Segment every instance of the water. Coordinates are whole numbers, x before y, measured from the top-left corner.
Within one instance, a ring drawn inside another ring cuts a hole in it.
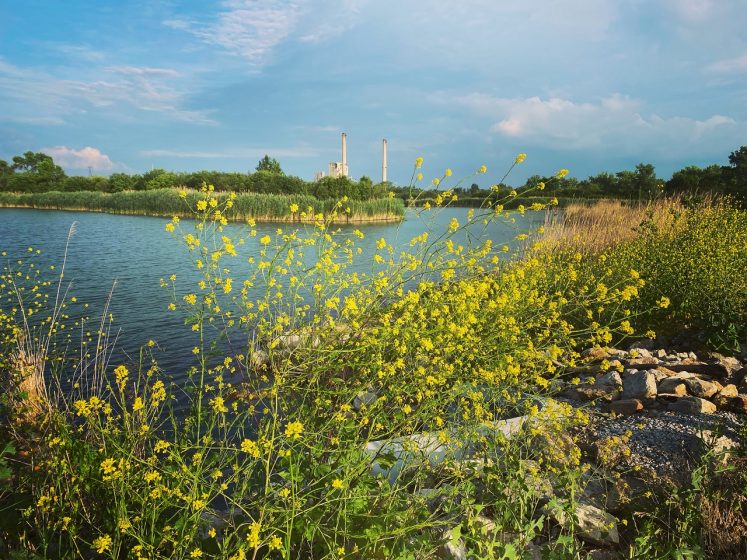
[[[91,316],[100,316],[115,280],[116,284],[109,310],[114,316],[113,334],[118,335],[116,363],[137,359],[138,349],[152,339],[158,343],[157,359],[163,370],[177,381],[184,378],[189,367],[196,363],[191,351],[198,339],[185,323],[181,312],[167,312],[171,298],[170,291],[160,287],[160,279],[176,274],[180,292],[195,291],[197,276],[186,248],[164,231],[166,218],[114,215],[99,213],[21,209],[0,209],[0,250],[8,253],[3,259],[11,262],[28,257],[28,247],[43,251],[33,259],[42,268],[62,264],[68,231],[76,221],[76,232],[70,243],[65,278],[72,283],[69,296],[78,298],[77,309],[85,302],[91,306],[85,311]],[[468,209],[448,208],[438,212],[426,211],[419,214],[409,210],[403,223],[342,227],[348,230],[361,229],[367,236],[357,244],[364,250],[355,267],[362,272],[369,270],[376,241],[382,237],[396,247],[405,247],[410,239],[430,229],[432,238],[445,231],[452,217],[465,224]],[[479,232],[481,239],[490,238],[497,245],[510,244],[517,234],[541,223],[545,216],[541,214],[516,215],[516,224],[496,220]],[[249,244],[237,249],[240,256],[232,266],[232,275],[239,279],[250,248]],[[274,234],[279,224],[257,224],[258,237]],[[226,236],[237,237],[247,226],[230,223],[225,229]],[[469,244],[469,234],[461,234],[454,242]],[[192,223],[183,220],[184,230],[189,231]]]

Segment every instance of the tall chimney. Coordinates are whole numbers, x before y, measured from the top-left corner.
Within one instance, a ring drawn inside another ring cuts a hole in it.
[[[346,133],[342,132],[342,168],[341,172],[342,176],[347,176],[347,165],[346,142]]]
[[[387,141],[384,137],[383,142],[383,149],[382,170],[382,183],[387,182]]]

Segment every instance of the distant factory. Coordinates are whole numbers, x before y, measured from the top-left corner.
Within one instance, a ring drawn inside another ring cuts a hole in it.
[[[349,170],[347,160],[347,135],[343,132],[341,135],[341,161],[329,162],[326,176],[324,171],[319,171],[315,173],[314,180],[318,181],[327,176],[334,178],[341,177],[349,177]],[[382,139],[382,174],[381,182],[387,182],[387,139]]]

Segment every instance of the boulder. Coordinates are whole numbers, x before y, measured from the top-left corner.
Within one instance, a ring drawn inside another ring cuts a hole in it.
[[[613,386],[606,385],[590,384],[587,383],[569,388],[563,395],[572,400],[583,401],[592,401],[600,399],[606,401],[611,401],[619,397],[620,389]]]
[[[596,379],[595,385],[603,387],[611,387],[618,390],[622,390],[623,385],[621,375],[616,371],[611,371],[607,373],[602,375]]]
[[[689,393],[696,397],[703,398],[709,398],[716,394],[720,388],[715,384],[697,377],[682,380],[686,386]]]
[[[700,362],[691,361],[687,360],[677,364],[668,365],[667,368],[676,372],[686,372],[720,378],[725,378],[729,376],[729,370],[722,365],[717,363],[711,364]]]
[[[733,384],[728,384],[721,388],[718,392],[718,397],[738,397],[738,391],[737,387]]]
[[[633,368],[642,369],[653,369],[657,367],[660,363],[658,359],[651,356],[647,356],[649,357],[633,358],[628,360],[628,366]]]
[[[594,348],[590,348],[585,350],[581,353],[581,357],[585,360],[592,361],[600,361],[607,358],[610,354],[606,348],[596,347]]]
[[[576,533],[579,538],[591,544],[604,545],[619,544],[619,535],[616,518],[597,507],[579,501],[576,505],[574,513],[576,520]],[[561,502],[552,502],[543,508],[543,512],[554,519],[562,527],[568,529],[572,523],[567,510]]]
[[[675,394],[673,395],[683,396],[687,395],[687,387],[685,384],[683,379],[674,377],[662,379],[657,385],[658,393]]]
[[[742,414],[747,414],[747,396],[741,394],[735,397],[716,397],[715,400],[717,402],[719,410],[720,409]]]
[[[668,406],[669,410],[693,414],[698,413],[702,413],[706,414],[715,412],[717,409],[716,405],[709,401],[695,396],[684,396],[669,404]]]
[[[644,407],[643,403],[637,399],[626,399],[622,400],[614,401],[609,404],[609,411],[615,414],[626,416],[642,411]]]
[[[655,376],[651,373],[647,371],[642,371],[625,376],[623,380],[623,388],[622,399],[651,399],[656,397],[657,391],[657,386]]]

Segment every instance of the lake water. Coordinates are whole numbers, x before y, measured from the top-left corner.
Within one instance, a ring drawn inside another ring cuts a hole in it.
[[[164,230],[167,219],[163,218],[62,211],[22,209],[0,209],[0,252],[6,251],[9,262],[28,257],[28,247],[42,250],[42,254],[33,258],[39,266],[48,269],[50,265],[61,266],[69,227],[76,221],[76,232],[70,243],[65,279],[73,283],[69,295],[91,306],[86,311],[91,317],[100,315],[115,280],[116,285],[110,307],[114,317],[113,333],[118,335],[117,363],[137,358],[139,347],[151,339],[157,341],[159,365],[178,382],[195,360],[190,351],[197,338],[184,323],[184,316],[177,312],[166,312],[171,300],[169,290],[160,287],[159,280],[176,273],[182,292],[193,291],[197,277],[186,248]],[[437,211],[425,211],[419,215],[409,210],[402,223],[358,226],[367,236],[357,244],[365,251],[357,266],[368,271],[377,240],[383,237],[396,247],[406,245],[410,239],[426,230],[442,234],[453,217],[465,223],[468,209],[449,208]],[[529,213],[525,216],[516,215],[516,224],[499,221],[490,222],[481,236],[492,239],[497,244],[509,244],[517,234],[541,223],[545,215]],[[225,229],[225,235],[237,237],[247,226],[230,223]],[[279,224],[257,224],[258,236],[274,233]],[[246,261],[248,246],[238,248],[241,261]],[[468,235],[463,235],[455,241],[468,244]],[[236,266],[231,275],[240,278],[240,267]],[[192,223],[183,220],[183,228],[188,232]],[[341,229],[356,229],[346,226]]]

